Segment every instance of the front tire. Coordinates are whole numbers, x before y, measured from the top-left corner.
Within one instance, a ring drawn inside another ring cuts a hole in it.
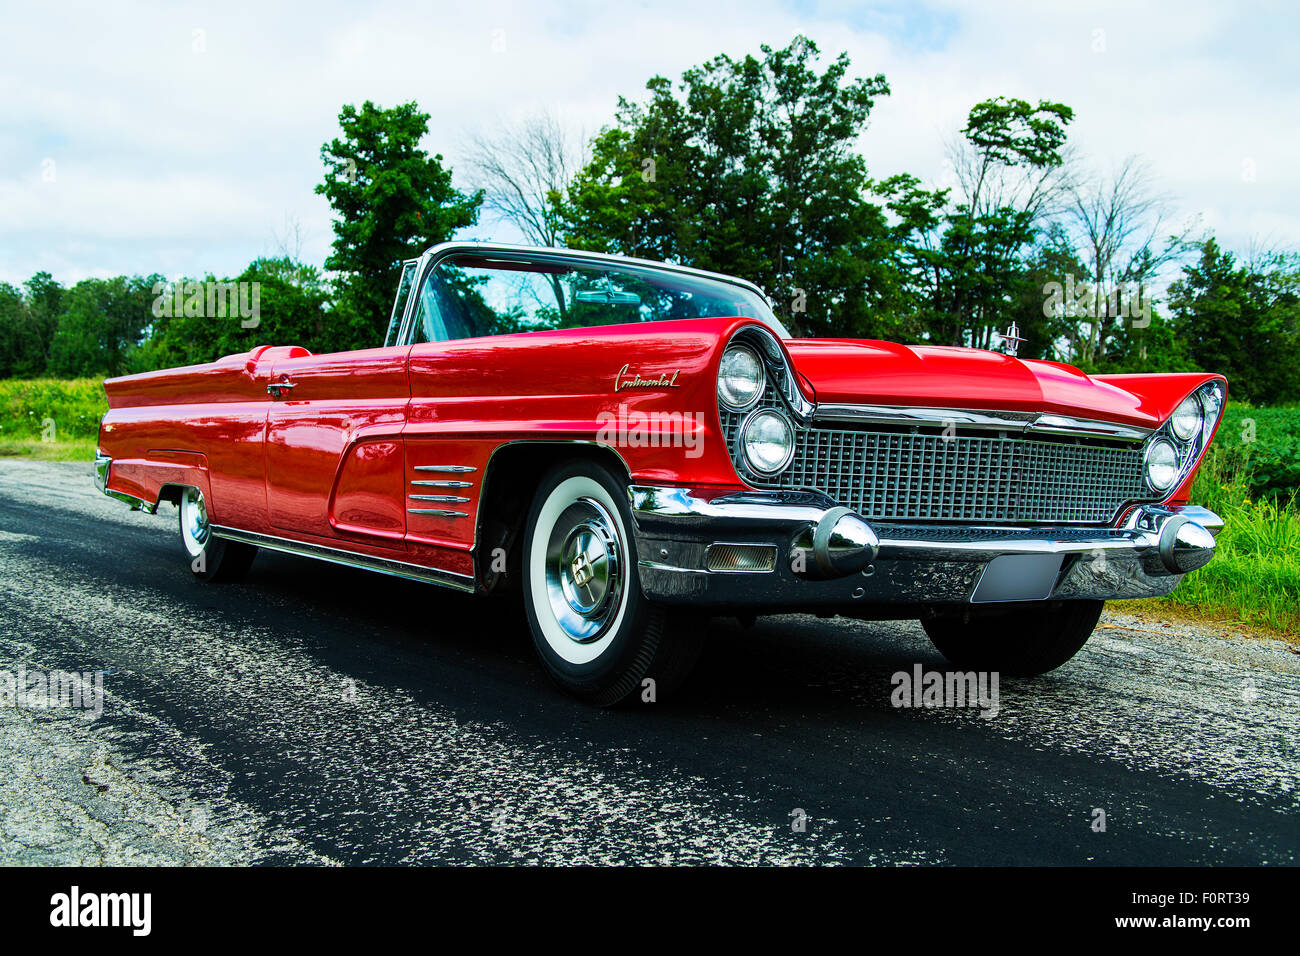
[[[1058,607],[1030,607],[964,620],[962,615],[945,615],[921,621],[932,643],[949,662],[959,668],[1028,677],[1046,673],[1069,661],[1084,645],[1094,630],[1104,606],[1104,601],[1069,601]]]
[[[182,542],[195,578],[202,581],[231,581],[240,579],[248,571],[257,552],[257,547],[217,537],[212,532],[202,492],[194,487],[183,489],[178,503],[179,523]]]
[[[637,698],[656,701],[672,693],[686,678],[698,657],[702,643],[701,622],[697,617],[650,602],[640,590],[637,557],[625,487],[601,464],[583,461],[555,467],[541,481],[528,514],[522,551],[524,604],[535,647],[549,675],[568,692],[599,706],[612,706]]]

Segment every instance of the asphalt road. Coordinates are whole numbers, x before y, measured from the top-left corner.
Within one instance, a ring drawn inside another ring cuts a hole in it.
[[[678,700],[604,713],[557,693],[536,663],[523,625],[503,609],[428,586],[263,552],[242,584],[198,585],[181,556],[174,511],[142,516],[94,491],[89,466],[0,460],[0,669],[104,671],[104,713],[0,707],[0,862],[344,863],[1292,864],[1300,841],[1300,657],[1284,644],[1109,614],[1085,650],[1068,666],[1037,680],[1000,682],[1000,711],[989,720],[974,709],[897,709],[890,704],[893,673],[945,665],[914,623],[869,624],[804,617],[770,618],[747,630],[730,621],[716,621],[702,666]]]

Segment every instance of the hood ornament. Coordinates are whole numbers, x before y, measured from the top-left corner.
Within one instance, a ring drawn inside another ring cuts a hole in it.
[[[1004,348],[1005,354],[1013,357],[1017,356],[1020,345],[1027,340],[1019,333],[1018,325],[1013,320],[1008,329],[1000,335]]]

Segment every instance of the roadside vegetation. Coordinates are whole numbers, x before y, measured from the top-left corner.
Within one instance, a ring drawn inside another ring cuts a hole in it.
[[[1193,492],[1193,501],[1213,510],[1226,520],[1215,557],[1207,567],[1187,576],[1172,595],[1145,605],[1166,605],[1193,617],[1233,625],[1241,623],[1280,632],[1294,640],[1300,637],[1300,442],[1300,408],[1257,408],[1232,403],[1201,468]]]
[[[108,409],[101,378],[63,379],[0,379],[0,457],[24,457],[38,460],[93,461],[99,421]]]

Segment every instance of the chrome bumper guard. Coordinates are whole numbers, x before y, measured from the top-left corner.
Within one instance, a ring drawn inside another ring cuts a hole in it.
[[[108,485],[111,473],[112,458],[97,452],[95,463],[95,485],[105,495],[130,505],[132,510],[139,510],[149,514],[156,513],[156,505],[131,495],[109,489]]]
[[[814,492],[743,492],[706,499],[679,487],[633,486],[629,488],[641,583],[648,597],[658,602],[759,609],[850,609],[869,606],[964,605],[1082,599],[1110,600],[1161,596],[1170,593],[1185,574],[1211,560],[1223,519],[1201,507],[1134,506],[1118,526],[981,526],[874,523]],[[754,560],[754,555],[775,553],[775,560]],[[727,570],[719,570],[721,556],[729,560]]]

